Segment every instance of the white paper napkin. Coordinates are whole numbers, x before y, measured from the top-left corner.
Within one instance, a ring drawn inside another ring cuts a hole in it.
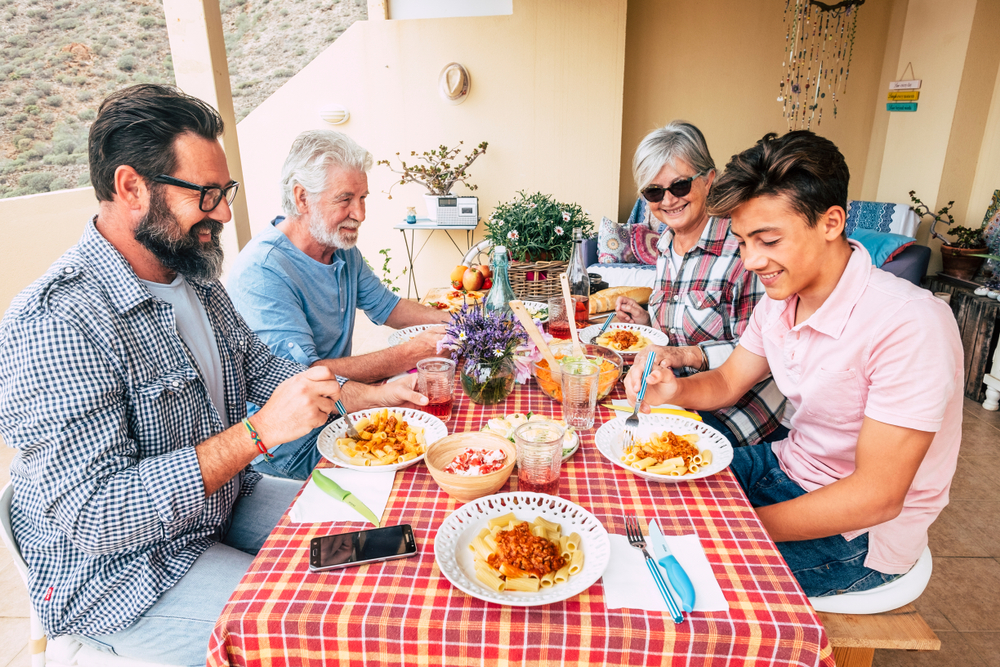
[[[628,608],[669,613],[668,608],[653,580],[640,550],[630,546],[625,536],[611,534],[611,557],[603,578],[605,604],[609,609]],[[679,563],[687,573],[695,589],[695,600],[694,611],[702,612],[728,610],[729,606],[718,583],[696,534],[678,536],[665,536],[665,540]],[[665,571],[660,567],[660,572],[669,586],[669,581]],[[680,597],[674,592],[674,599],[680,608]],[[647,538],[647,550],[653,555]]]
[[[630,411],[634,406],[629,404],[628,400],[612,400],[611,403],[616,406],[625,407],[629,408]],[[677,405],[671,404],[658,404],[660,405],[651,406],[649,407],[665,408],[681,410],[686,410],[688,409]]]
[[[393,486],[395,472],[366,473],[343,468],[327,468],[319,471],[334,481],[361,501],[379,518],[383,515]],[[318,488],[312,478],[289,512],[290,522],[295,523],[317,523],[350,521],[363,522],[369,521],[348,505],[330,496]]]

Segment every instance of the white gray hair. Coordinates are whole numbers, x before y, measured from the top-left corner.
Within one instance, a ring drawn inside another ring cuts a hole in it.
[[[688,163],[699,173],[707,173],[716,168],[703,135],[699,129],[690,123],[675,120],[663,127],[652,131],[640,142],[635,154],[632,167],[634,179],[639,191],[647,187],[665,165],[679,159]]]
[[[294,186],[300,184],[312,198],[320,195],[326,188],[330,169],[335,167],[350,170],[367,172],[373,167],[373,159],[370,153],[345,134],[330,130],[311,130],[301,133],[295,140],[281,170],[281,186],[282,208],[286,216],[291,217],[299,215],[294,198]]]

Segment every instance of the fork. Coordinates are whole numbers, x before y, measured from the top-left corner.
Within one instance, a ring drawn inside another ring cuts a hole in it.
[[[358,439],[362,438],[361,437],[348,415],[348,413],[339,399],[334,403],[337,409],[343,417],[347,425],[347,429],[346,433],[348,437]]]
[[[680,609],[670,593],[657,564],[646,551],[646,545],[637,517],[624,517],[627,537],[630,545],[642,551],[648,568],[651,573],[662,596],[667,605],[672,618],[675,624],[682,623],[684,619]]]
[[[650,351],[646,358],[641,380],[641,385],[632,415],[626,419],[622,435],[624,447],[630,447],[634,444],[637,430],[639,425],[638,413],[646,390],[648,376],[652,369],[655,359],[655,352]]]

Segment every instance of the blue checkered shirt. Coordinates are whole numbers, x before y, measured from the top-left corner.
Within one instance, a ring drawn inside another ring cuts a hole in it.
[[[30,600],[49,635],[110,633],[129,626],[186,573],[197,557],[216,541],[239,495],[249,495],[260,476],[247,468],[206,499],[195,446],[225,428],[192,359],[175,329],[172,307],[147,292],[125,259],[101,236],[91,220],[79,242],[13,301],[0,326],[0,436],[19,451],[10,468],[14,492],[12,519],[14,532],[29,568]],[[228,422],[238,424],[245,415],[247,399],[262,405],[279,383],[305,367],[273,356],[235,311],[221,283],[189,280],[206,310],[220,350]]]

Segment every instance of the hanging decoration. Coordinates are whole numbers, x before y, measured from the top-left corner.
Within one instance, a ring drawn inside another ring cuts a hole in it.
[[[778,99],[783,105],[783,115],[786,119],[789,131],[797,129],[810,129],[814,119],[817,125],[822,122],[824,103],[832,102],[832,113],[836,118],[838,101],[845,92],[856,33],[858,9],[866,0],[849,0],[831,5],[813,0],[786,0],[784,19],[786,27],[786,48]]]

